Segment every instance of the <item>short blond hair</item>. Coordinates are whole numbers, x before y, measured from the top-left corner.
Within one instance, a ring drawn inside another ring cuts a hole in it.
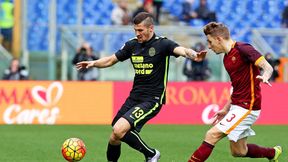
[[[203,31],[207,37],[207,35],[211,35],[213,37],[218,36],[222,37],[227,40],[230,39],[230,34],[229,30],[224,24],[215,22],[211,22],[209,23],[203,27]]]

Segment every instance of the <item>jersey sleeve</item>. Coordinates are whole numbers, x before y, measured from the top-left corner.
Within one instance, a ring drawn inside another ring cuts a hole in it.
[[[177,44],[177,43],[173,41],[168,39],[164,39],[165,44],[166,54],[169,55],[177,57],[180,57],[177,55],[173,53],[175,52],[173,52],[175,48],[179,46],[179,44]]]
[[[118,60],[120,61],[124,61],[128,59],[129,59],[132,54],[131,50],[132,48],[131,41],[129,41],[125,43],[115,54]]]
[[[249,44],[244,44],[239,46],[238,47],[239,51],[251,62],[255,64],[255,63],[259,61],[256,60],[263,58],[260,56],[262,56],[254,47]]]

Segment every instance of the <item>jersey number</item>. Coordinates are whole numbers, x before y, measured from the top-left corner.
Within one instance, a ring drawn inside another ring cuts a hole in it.
[[[144,111],[139,107],[135,107],[135,109],[132,113],[137,119],[141,117],[144,113]]]
[[[230,119],[226,119],[227,122],[231,122],[236,116],[235,114],[230,114],[232,115]]]

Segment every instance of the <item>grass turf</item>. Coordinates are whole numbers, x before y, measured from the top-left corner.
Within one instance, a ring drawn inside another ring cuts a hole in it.
[[[87,148],[87,152],[84,158],[81,162],[106,162],[106,152],[107,142],[111,131],[111,127],[107,125],[60,125],[56,126],[46,125],[0,125],[0,161],[7,162],[65,162],[60,149],[65,139],[72,137],[80,137],[85,143]],[[147,144],[160,150],[161,154],[160,162],[187,162],[187,161],[191,154],[200,144],[206,131],[209,129],[209,126],[191,125],[146,125],[140,134]],[[288,126],[283,125],[281,126],[272,125],[270,126],[254,126],[253,128],[256,132],[257,135],[248,139],[248,143],[255,143],[264,146],[273,146],[280,144],[284,150],[279,161],[284,162],[288,161],[288,157],[285,150],[288,148],[288,142],[287,138],[288,134]],[[217,144],[212,154],[206,162],[264,162],[269,161],[266,159],[233,158],[230,154],[229,144],[226,138],[225,138]],[[122,145],[122,153],[119,162],[143,162],[144,158],[143,155],[130,148],[124,143]]]

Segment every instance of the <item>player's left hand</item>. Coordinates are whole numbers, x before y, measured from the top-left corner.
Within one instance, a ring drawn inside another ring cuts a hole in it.
[[[195,61],[199,62],[204,60],[206,56],[207,52],[208,51],[205,50],[201,51],[197,53],[195,59],[194,57],[194,61]]]
[[[224,118],[227,113],[228,112],[223,109],[215,113],[213,117],[214,119],[212,123],[212,125],[215,125]]]
[[[257,78],[257,79],[266,84],[270,86],[271,87],[273,86],[271,85],[266,77],[259,75],[255,77]]]

